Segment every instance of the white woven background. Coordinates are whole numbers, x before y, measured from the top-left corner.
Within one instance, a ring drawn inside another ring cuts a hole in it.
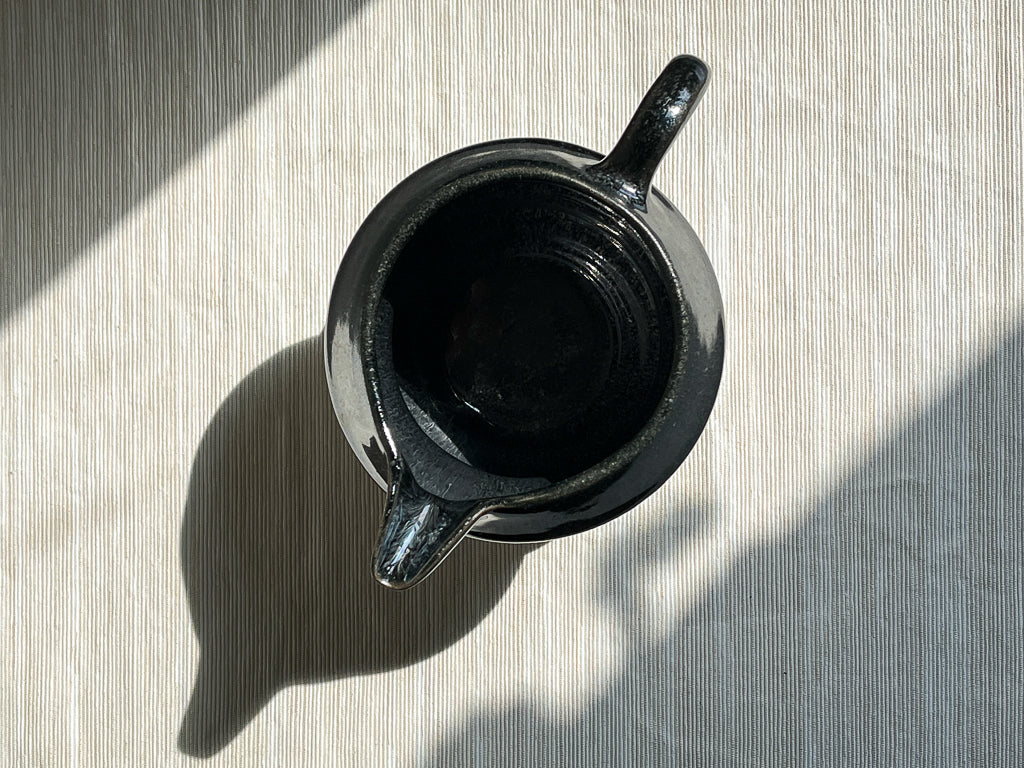
[[[1024,763],[1024,387],[1024,143],[1021,139],[1024,18],[1019,2],[679,2],[317,1],[4,0],[0,8],[0,602],[0,764],[170,766],[211,754],[210,765],[823,765],[1018,766]],[[390,187],[435,156],[480,140],[537,135],[608,150],[661,65],[681,51],[701,55],[712,67],[712,86],[655,179],[701,235],[720,280],[727,313],[727,364],[717,407],[696,451],[669,483],[638,510],[596,531],[531,550],[467,543],[427,585],[405,596],[376,589],[368,574],[371,539],[382,499],[345,447],[327,404],[316,343],[336,265],[361,219]]]

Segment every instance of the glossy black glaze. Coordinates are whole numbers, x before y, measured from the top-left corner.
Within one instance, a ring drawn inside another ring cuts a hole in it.
[[[678,211],[650,184],[650,176],[706,83],[707,67],[689,56],[672,61],[650,91],[616,149],[604,160],[589,150],[549,140],[502,141],[467,148],[431,163],[402,182],[372,212],[355,237],[338,271],[325,334],[326,360],[332,400],[347,437],[367,470],[390,492],[389,518],[383,526],[375,566],[379,580],[400,589],[420,581],[465,534],[503,541],[536,541],[588,529],[629,509],[662,484],[690,452],[711,411],[721,376],[724,347],[722,304],[715,277],[698,239]]]
[[[632,196],[636,205],[643,206],[654,174],[662,158],[698,102],[709,77],[709,71],[704,63],[691,57],[679,57],[663,71],[645,96],[616,146],[594,169],[607,174],[618,182],[624,192]]]
[[[671,369],[675,332],[672,300],[645,240],[621,222],[610,207],[569,187],[543,180],[514,179],[475,186],[442,206],[413,235],[389,275],[382,297],[390,316],[386,332],[378,334],[378,359],[389,356],[381,375],[394,371],[422,430],[440,426],[455,454],[477,467],[502,477],[537,478],[552,482],[568,478],[605,459],[640,430],[659,402]]]

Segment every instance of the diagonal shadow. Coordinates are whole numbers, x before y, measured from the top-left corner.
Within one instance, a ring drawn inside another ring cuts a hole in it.
[[[1024,763],[1024,653],[1024,328],[1022,324],[919,417],[894,430],[893,437],[808,508],[804,524],[788,536],[740,558],[692,611],[668,627],[667,637],[650,638],[628,621],[634,584],[599,597],[621,608],[625,651],[620,675],[576,713],[554,719],[536,702],[523,697],[500,709],[478,711],[445,736],[422,764],[435,766],[486,765],[795,765],[1018,766]],[[595,583],[620,585],[622,578],[598,577]]]
[[[443,650],[479,623],[502,597],[529,548],[466,540],[425,583],[405,593],[388,590],[372,580],[370,562],[385,497],[367,476],[338,427],[326,388],[321,338],[315,337],[293,346],[264,363],[239,384],[222,405],[209,426],[194,459],[182,529],[182,570],[200,652],[195,686],[181,726],[178,746],[188,754],[206,756],[217,752],[245,727],[275,692],[289,684],[319,681],[398,668]]]
[[[100,0],[94,3],[77,0],[0,0],[0,323],[64,269],[96,238],[138,203],[322,41],[328,37],[369,0]]]

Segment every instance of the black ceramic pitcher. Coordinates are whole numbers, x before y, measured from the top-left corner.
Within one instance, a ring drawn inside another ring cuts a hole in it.
[[[722,304],[717,282],[702,245],[682,215],[650,183],[656,167],[700,97],[709,76],[704,62],[684,55],[671,61],[646,95],[618,144],[606,157],[570,144],[540,140],[507,140],[473,146],[438,159],[408,177],[381,201],[358,231],[342,261],[332,293],[325,333],[326,366],[331,396],[344,433],[366,469],[390,493],[373,565],[378,581],[395,588],[409,587],[428,575],[465,535],[501,541],[536,542],[589,529],[629,509],[664,483],[690,452],[709,417],[721,377],[724,347]]]

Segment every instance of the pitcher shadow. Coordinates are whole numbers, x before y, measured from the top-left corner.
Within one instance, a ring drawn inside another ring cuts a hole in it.
[[[275,694],[288,684],[317,682],[399,668],[440,652],[477,625],[499,601],[530,548],[466,540],[425,583],[404,593],[381,587],[371,576],[370,562],[385,499],[348,446],[337,423],[326,388],[320,336],[296,344],[265,362],[238,385],[218,410],[200,444],[193,464],[181,535],[182,570],[200,654],[194,689],[180,728],[179,748],[192,756],[211,756],[232,740]]]
[[[1024,654],[1024,363],[1024,325],[1018,325],[925,410],[905,423],[895,423],[890,437],[801,511],[797,528],[736,558],[699,600],[656,632],[632,619],[638,594],[658,586],[642,576],[650,562],[637,567],[641,578],[613,578],[608,571],[639,556],[635,546],[617,546],[592,579],[608,587],[594,601],[618,607],[622,637],[618,675],[561,717],[527,694],[499,704],[485,703],[444,734],[418,765],[563,766],[706,765],[1024,765]]]

